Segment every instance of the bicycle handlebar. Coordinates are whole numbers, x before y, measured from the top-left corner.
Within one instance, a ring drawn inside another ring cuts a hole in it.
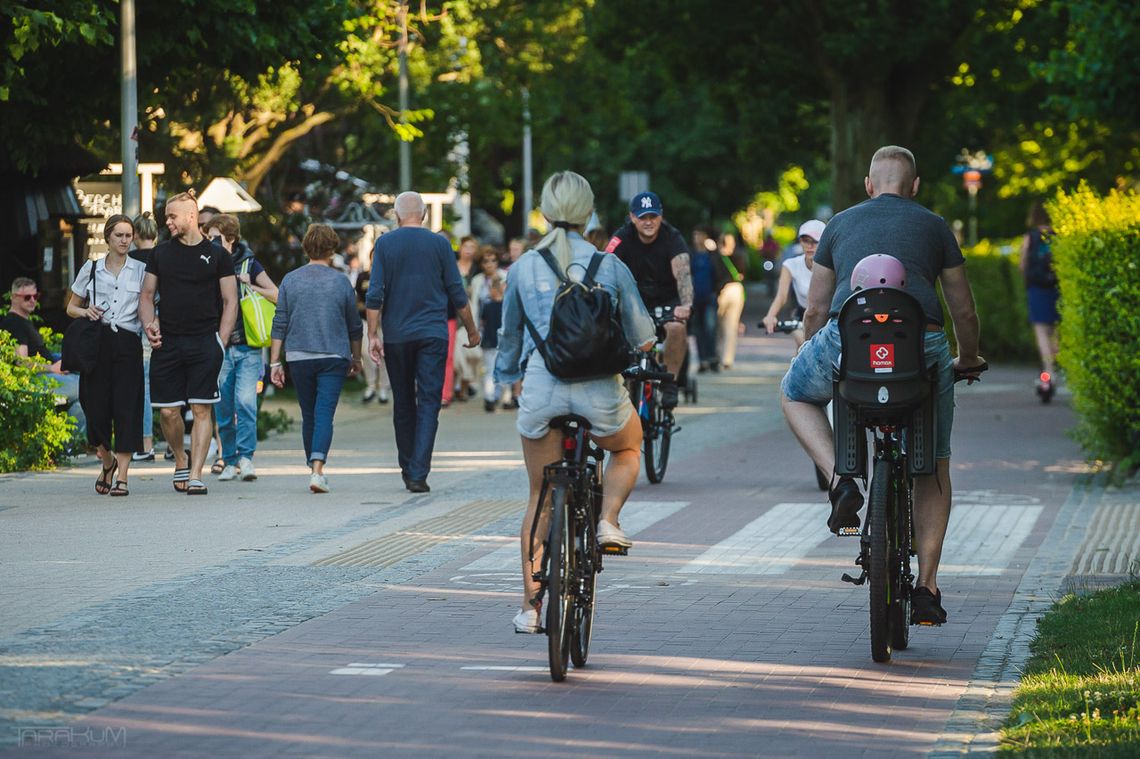
[[[669,382],[674,380],[673,374],[669,372],[657,372],[634,365],[620,372],[624,378],[637,381],[648,381]]]
[[[775,331],[790,334],[795,331],[802,328],[803,324],[801,320],[795,319],[776,321]],[[766,324],[762,321],[757,323],[758,328],[766,329]]]
[[[988,362],[984,361],[979,365],[965,368],[954,367],[954,382],[956,383],[965,379],[968,385],[981,381],[980,374],[988,369]]]

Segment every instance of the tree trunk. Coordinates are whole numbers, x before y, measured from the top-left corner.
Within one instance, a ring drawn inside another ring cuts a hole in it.
[[[888,143],[893,131],[900,145],[907,143],[912,135],[900,136],[891,127],[885,85],[876,83],[865,85],[841,81],[833,84],[831,118],[832,196],[833,210],[837,213],[866,199],[863,181],[873,154],[880,147]]]
[[[330,121],[337,116],[333,112],[319,111],[308,116],[298,124],[278,134],[271,145],[257,162],[240,177],[247,183],[247,189],[251,195],[256,193],[257,188],[275,164],[284,157],[288,149],[292,144],[306,135],[315,127]]]

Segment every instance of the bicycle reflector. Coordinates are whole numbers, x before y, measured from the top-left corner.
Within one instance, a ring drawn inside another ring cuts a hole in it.
[[[1042,372],[1040,375],[1040,381],[1043,383],[1049,383],[1051,380],[1051,376],[1049,372]]]
[[[873,315],[875,319],[878,323],[886,323],[890,315],[886,313],[879,314],[881,313],[877,313]]]
[[[564,437],[563,443],[563,447],[565,451],[574,451],[576,448],[576,438],[568,435],[569,436]]]

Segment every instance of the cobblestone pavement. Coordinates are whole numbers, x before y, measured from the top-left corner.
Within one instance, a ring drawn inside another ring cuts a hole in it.
[[[133,470],[130,499],[96,498],[91,489],[94,466],[0,480],[0,745],[49,755],[104,751],[113,756],[512,756],[559,749],[585,755],[818,756],[952,754],[986,747],[1038,609],[1075,575],[1112,574],[1137,548],[1114,541],[1106,558],[1096,535],[1114,534],[1129,494],[1105,495],[1063,433],[1072,421],[1064,395],[1045,408],[1032,396],[1032,372],[998,369],[960,394],[954,442],[955,509],[941,577],[950,624],[912,631],[912,645],[887,666],[870,663],[865,589],[841,583],[858,545],[825,533],[826,505],[806,460],[779,416],[776,383],[791,352],[790,339],[748,336],[733,372],[699,376],[701,404],[678,410],[682,425],[664,484],[639,483],[622,520],[637,542],[630,556],[606,560],[589,665],[555,685],[546,672],[546,638],[511,634],[509,622],[518,605],[517,527],[526,485],[511,414],[484,414],[478,401],[445,411],[429,495],[410,497],[399,483],[388,410],[347,397],[339,410],[328,497],[308,494],[295,431],[262,444],[256,483],[211,483],[210,496],[189,500],[170,491],[168,465],[145,465]]]

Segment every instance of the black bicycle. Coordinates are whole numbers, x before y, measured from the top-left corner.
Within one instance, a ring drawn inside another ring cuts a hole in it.
[[[665,324],[674,320],[672,307],[656,307],[652,315],[657,329],[657,341],[653,348],[646,352],[638,352],[635,356],[636,363],[623,373],[633,403],[642,422],[643,436],[643,446],[646,474],[650,483],[657,484],[663,480],[668,463],[672,435],[681,429],[676,425],[672,409],[665,408],[661,401],[661,383],[674,381],[673,375],[667,371],[664,361]],[[695,379],[694,384],[690,397],[696,400]],[[687,375],[683,368],[682,376]]]
[[[540,570],[532,576],[540,584],[539,608],[547,595],[545,621],[551,678],[555,681],[564,681],[570,661],[576,668],[586,665],[592,634],[597,574],[602,571],[602,553],[625,555],[626,549],[615,546],[599,547],[597,540],[597,527],[601,507],[603,450],[590,440],[590,423],[584,418],[574,414],[551,419],[551,428],[561,430],[564,439],[562,459],[545,467],[539,504],[549,503],[549,531],[544,541]],[[531,543],[534,547],[540,520],[537,515],[531,527]],[[532,568],[536,560],[532,550],[530,559]]]
[[[845,573],[842,580],[858,585],[869,584],[871,655],[875,662],[889,662],[893,651],[908,648],[913,584],[913,477],[936,473],[935,459],[937,378],[934,365],[927,365],[924,350],[926,318],[920,304],[911,295],[889,288],[875,288],[856,292],[840,310],[841,359],[834,376],[836,475],[867,477],[868,430],[873,441],[870,488],[864,527],[840,529],[840,534],[860,536],[860,552],[854,563],[862,569],[857,578]],[[984,364],[954,375],[956,380],[967,379],[971,385],[988,366]]]

